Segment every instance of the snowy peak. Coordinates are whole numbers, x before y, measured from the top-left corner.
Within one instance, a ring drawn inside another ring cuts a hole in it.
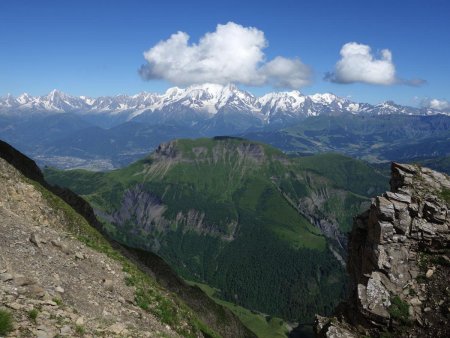
[[[189,86],[185,89],[181,89],[177,87],[169,88],[164,94],[160,96],[160,101],[149,107],[151,111],[160,110],[167,108],[173,109],[174,105],[179,105],[184,108],[212,115],[217,113],[225,107],[239,111],[254,111],[255,97],[249,93],[238,89],[235,85],[230,84],[225,86],[218,84],[207,83],[205,84]]]
[[[130,96],[126,95],[108,96],[93,98],[85,96],[72,96],[55,89],[46,95],[33,97],[25,93],[16,98],[10,95],[0,98],[0,113],[6,114],[35,113],[73,113],[85,115],[119,116],[122,122],[136,118],[162,123],[168,120],[190,119],[194,122],[199,120],[230,113],[254,117],[269,124],[275,121],[281,123],[310,116],[350,114],[367,114],[374,115],[395,114],[426,115],[443,113],[450,116],[450,112],[444,112],[431,109],[422,109],[402,106],[389,101],[376,105],[357,103],[330,93],[319,93],[311,95],[305,95],[298,91],[273,92],[257,97],[246,91],[240,89],[233,84],[223,85],[211,83],[205,83],[184,88],[172,87],[162,94],[143,92]]]
[[[361,111],[367,114],[376,115],[404,114],[409,115],[424,115],[421,109],[412,107],[402,106],[397,104],[392,101],[387,101],[373,106],[366,104],[362,107],[361,106]],[[443,112],[436,111],[432,114],[438,114]]]
[[[280,123],[282,124],[289,120],[301,118],[303,116],[308,116],[308,112],[305,108],[305,102],[309,99],[298,91],[292,91],[290,92],[283,92],[269,93],[259,98],[258,101],[259,106],[264,117],[264,121],[268,124]]]
[[[315,103],[328,104],[338,101],[340,102],[345,101],[344,99],[340,98],[333,94],[329,93],[325,93],[321,94],[317,93],[313,95],[311,95],[309,96],[311,100]]]
[[[19,104],[25,104],[30,102],[33,98],[27,93],[24,93],[20,95],[16,100]]]

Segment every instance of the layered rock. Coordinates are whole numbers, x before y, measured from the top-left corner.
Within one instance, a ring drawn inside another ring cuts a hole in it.
[[[369,210],[356,217],[349,240],[348,269],[350,276],[350,296],[347,302],[340,305],[335,318],[317,317],[315,328],[318,337],[353,337],[368,336],[379,337],[383,336],[408,337],[448,337],[450,333],[449,295],[450,289],[448,285],[450,268],[449,248],[450,236],[450,180],[448,176],[429,169],[416,166],[392,163],[391,191],[375,198]]]

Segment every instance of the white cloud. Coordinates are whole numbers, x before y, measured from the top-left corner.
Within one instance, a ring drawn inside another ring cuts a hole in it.
[[[326,74],[326,79],[338,83],[352,83],[359,82],[371,84],[388,85],[396,83],[395,67],[392,61],[392,53],[387,49],[381,50],[379,59],[374,58],[370,46],[353,42],[344,44],[340,51],[341,59],[336,63],[335,72]]]
[[[370,46],[354,42],[350,42],[343,45],[340,51],[341,59],[336,63],[334,72],[325,74],[325,79],[333,82],[346,84],[359,82],[363,83],[381,85],[386,85],[401,84],[413,86],[420,86],[427,81],[420,79],[412,79],[408,80],[397,78],[395,66],[392,60],[392,54],[390,50],[384,49],[380,51],[378,58],[373,54]]]
[[[450,101],[437,99],[428,99],[430,100],[425,100],[422,105],[428,108],[439,110],[450,110]]]
[[[161,41],[144,53],[144,57],[147,62],[138,70],[144,79],[163,79],[178,85],[185,85],[208,82],[224,84],[230,83],[238,83],[253,86],[257,86],[269,84],[280,87],[297,88],[304,86],[310,83],[311,72],[308,66],[304,65],[299,59],[289,59],[279,56],[267,63],[263,50],[269,45],[263,32],[253,27],[245,27],[232,22],[222,25],[217,25],[216,31],[207,33],[196,43],[189,43],[189,35],[184,32],[178,32],[174,34],[167,40]]]
[[[273,84],[275,87],[290,88],[298,88],[306,86],[310,83],[311,71],[309,67],[305,65],[298,59],[289,59],[279,56],[261,67],[261,73],[265,75],[266,81]]]

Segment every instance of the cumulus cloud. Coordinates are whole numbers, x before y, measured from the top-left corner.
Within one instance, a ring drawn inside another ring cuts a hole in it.
[[[409,80],[401,79],[396,76],[396,71],[395,66],[392,60],[392,54],[390,50],[386,49],[381,50],[378,57],[373,54],[370,46],[354,42],[350,42],[343,45],[340,51],[341,59],[336,63],[334,71],[326,74],[325,79],[332,82],[346,84],[359,82],[363,83],[381,85],[385,85],[402,84],[414,86],[418,86],[423,84],[427,81],[420,79],[413,79]]]
[[[197,44],[189,42],[189,35],[184,32],[178,32],[172,35],[169,39],[159,42],[144,53],[145,63],[139,70],[140,75],[145,79],[163,79],[178,85],[185,85],[209,82],[224,84],[231,83],[238,83],[253,86],[259,86],[268,84],[280,87],[297,88],[310,84],[311,70],[298,59],[290,59],[279,56],[270,61],[266,61],[264,51],[268,44],[263,32],[253,27],[246,27],[230,22],[223,25],[219,24],[214,32],[206,33]]]
[[[279,56],[261,67],[260,72],[264,75],[267,82],[272,83],[275,87],[288,88],[298,88],[303,87],[309,84],[311,76],[311,71],[309,67],[305,65],[298,59],[289,59]]]
[[[427,99],[422,102],[422,106],[433,109],[444,111],[445,110],[449,110],[450,112],[450,101],[437,99]]]

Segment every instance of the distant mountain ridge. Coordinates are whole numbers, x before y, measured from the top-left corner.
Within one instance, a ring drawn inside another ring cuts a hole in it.
[[[176,121],[191,124],[223,114],[245,115],[254,119],[254,124],[266,125],[283,123],[312,116],[325,115],[356,114],[382,115],[389,114],[426,115],[444,114],[450,116],[450,111],[441,111],[429,108],[417,108],[399,105],[391,101],[375,105],[354,102],[330,93],[308,95],[304,95],[298,91],[282,92],[274,92],[258,97],[231,84],[225,86],[207,83],[188,87],[184,89],[176,87],[170,88],[163,94],[143,92],[132,96],[125,95],[109,96],[94,98],[83,96],[72,96],[56,90],[51,91],[48,95],[40,96],[31,96],[25,93],[17,97],[9,95],[0,99],[0,115],[8,115],[46,113],[46,114],[65,113],[73,113],[87,117],[91,115],[101,116],[105,119],[111,118],[115,120],[114,124],[133,120],[151,122],[158,124],[170,121]]]
[[[182,89],[175,87],[167,90],[164,94],[142,93],[133,96],[121,95],[110,97],[89,98],[85,96],[75,97],[55,90],[47,95],[34,97],[24,93],[16,98],[10,95],[0,99],[0,137],[36,160],[41,166],[48,165],[64,168],[89,168],[97,170],[108,170],[124,166],[145,155],[160,143],[179,138],[213,137],[219,135],[233,135],[262,141],[276,146],[285,151],[312,153],[327,151],[338,151],[353,156],[365,156],[368,151],[376,151],[376,156],[369,156],[369,161],[407,159],[428,156],[447,156],[448,131],[445,127],[450,119],[450,112],[421,108],[402,106],[390,101],[376,105],[354,102],[330,93],[309,95],[304,95],[298,91],[268,93],[259,97],[231,85],[201,84]],[[405,126],[410,130],[416,130],[421,133],[420,140],[414,134],[395,131]],[[392,152],[392,140],[397,144],[398,151]],[[432,126],[437,124],[442,125],[437,129]]]

